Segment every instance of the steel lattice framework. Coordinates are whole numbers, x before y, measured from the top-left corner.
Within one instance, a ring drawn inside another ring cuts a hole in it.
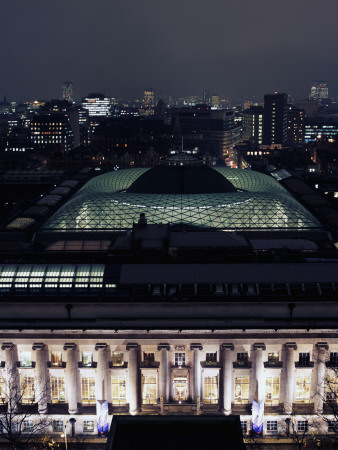
[[[138,221],[140,213],[145,213],[148,223],[168,223],[178,225],[232,230],[249,229],[292,229],[321,228],[321,224],[278,183],[272,178],[257,172],[224,168],[214,168],[232,183],[238,192],[206,194],[180,194],[182,195],[131,193],[126,191],[133,182],[149,169],[139,168],[120,170],[101,175],[90,181],[47,221],[43,228],[49,230],[85,230],[131,229],[134,222]]]

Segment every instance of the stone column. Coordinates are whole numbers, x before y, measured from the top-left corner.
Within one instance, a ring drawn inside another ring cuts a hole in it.
[[[41,343],[34,343],[31,350],[36,351],[36,357],[35,380],[35,398],[38,404],[38,410],[40,414],[46,414],[48,411],[48,404],[50,393],[49,394],[48,383],[47,363],[46,354],[46,348],[45,344]]]
[[[127,351],[129,351],[129,361],[128,365],[129,379],[129,411],[131,415],[136,415],[139,411],[139,402],[138,387],[139,383],[138,376],[138,353],[139,345],[135,343],[128,343],[126,346]]]
[[[231,343],[223,343],[221,347],[223,354],[223,359],[222,357],[223,363],[223,411],[226,416],[231,414],[232,388],[232,368],[231,353],[234,349],[234,345]]]
[[[67,353],[66,376],[66,383],[68,402],[68,410],[70,414],[76,414],[78,411],[77,403],[78,377],[78,358],[77,345],[74,343],[66,343],[63,348]]]
[[[20,385],[18,372],[17,367],[17,353],[14,343],[2,343],[1,349],[5,352],[5,380],[7,391],[8,411],[15,411],[20,400]]]
[[[256,402],[261,403],[265,398],[265,381],[264,372],[263,351],[267,349],[264,343],[256,343],[252,346],[255,352],[255,382],[256,388],[255,392]]]
[[[108,345],[105,343],[98,343],[95,345],[95,349],[98,353],[97,358],[98,362],[97,363],[96,386],[96,400],[100,401],[104,400],[108,400],[108,352]]]
[[[169,402],[169,379],[168,356],[168,352],[170,349],[170,345],[166,343],[160,343],[158,346],[158,351],[160,351],[160,360],[159,383],[159,395],[160,399],[163,398],[163,402]]]
[[[323,404],[325,392],[325,373],[327,356],[328,346],[327,342],[320,342],[316,344],[317,354],[317,386],[316,390],[317,390],[314,402],[315,404],[315,412],[319,414],[323,413]]]
[[[285,348],[287,353],[286,362],[286,379],[284,408],[286,413],[289,414],[292,412],[294,396],[295,382],[295,370],[294,351],[297,350],[297,346],[295,342],[285,343]]]
[[[200,355],[200,351],[204,349],[200,343],[192,343],[190,346],[190,350],[194,350],[193,361],[193,376],[194,380],[193,385],[193,401],[197,402],[199,398],[200,400],[201,394],[201,376]]]

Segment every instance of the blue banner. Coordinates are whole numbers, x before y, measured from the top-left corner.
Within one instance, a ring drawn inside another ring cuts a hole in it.
[[[96,402],[97,418],[97,424],[98,434],[102,436],[107,434],[109,429],[108,416],[108,401],[106,400],[99,400]]]
[[[257,401],[253,400],[252,405],[252,431],[257,434],[262,434],[263,430],[264,416],[264,401],[263,401],[259,403]]]

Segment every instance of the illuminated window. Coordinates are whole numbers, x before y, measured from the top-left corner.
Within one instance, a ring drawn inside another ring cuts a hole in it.
[[[218,376],[206,376],[204,379],[204,403],[209,404],[217,404],[219,400],[218,380]]]
[[[238,376],[240,377],[235,377],[235,395],[234,402],[237,404],[244,404],[248,403],[249,395],[249,377],[247,376]]]
[[[268,361],[269,365],[274,365],[278,363],[279,361],[279,357],[278,353],[268,353]]]
[[[34,377],[22,375],[21,378],[21,400],[23,404],[29,404],[33,403],[35,398],[34,383]]]
[[[114,352],[113,355],[113,366],[123,366],[124,364],[124,354],[120,352]]]
[[[52,403],[60,403],[65,402],[65,386],[64,377],[60,376],[52,376],[51,379],[51,387],[52,399]]]
[[[95,404],[96,400],[95,389],[95,377],[87,377],[83,376],[81,381],[82,399],[82,403],[89,404]]]
[[[239,422],[241,423],[241,429],[243,434],[247,434],[247,421],[243,421]]]
[[[20,367],[32,367],[32,361],[31,352],[22,351],[24,352],[20,352]]]
[[[51,365],[54,366],[62,366],[62,353],[60,352],[52,352],[51,355]]]
[[[327,376],[326,387],[325,385],[326,393],[326,398],[329,403],[338,403],[338,378],[335,373]]]
[[[248,363],[248,353],[237,353],[237,364],[240,365],[246,366]]]
[[[82,365],[84,366],[91,367],[93,363],[93,354],[89,352],[83,352],[82,355]]]
[[[125,405],[126,403],[126,378],[122,376],[113,376],[112,379],[112,404],[115,405]]]
[[[279,376],[267,376],[266,379],[266,383],[265,400],[267,404],[274,405],[279,404],[279,395],[280,385]]]
[[[157,402],[157,380],[156,376],[146,376],[142,375],[142,400],[143,404],[156,404]]]
[[[83,431],[86,432],[93,432],[94,430],[94,421],[89,420],[85,420],[83,423]]]
[[[175,353],[175,366],[185,366],[185,353]]]
[[[310,375],[297,375],[296,378],[296,403],[309,403],[310,399],[310,385],[311,379]]]

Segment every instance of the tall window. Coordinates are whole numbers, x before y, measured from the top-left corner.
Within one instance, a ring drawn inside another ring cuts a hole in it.
[[[143,404],[156,404],[157,402],[157,380],[156,376],[147,376],[142,375],[142,400]]]
[[[113,366],[123,366],[124,362],[124,358],[123,353],[119,352],[114,352],[113,355]]]
[[[330,364],[333,366],[338,366],[338,352],[331,352],[330,355]]]
[[[243,435],[246,435],[247,433],[247,421],[242,421],[240,422],[241,424],[241,428]]]
[[[125,405],[126,403],[126,378],[123,376],[113,376],[112,379],[112,404],[115,405]]]
[[[51,355],[51,365],[54,366],[62,366],[62,352],[52,352]]]
[[[81,381],[82,399],[82,403],[87,404],[95,404],[96,400],[95,387],[95,377],[91,377],[83,376]]]
[[[218,376],[206,376],[204,379],[204,403],[209,404],[217,404],[219,399],[218,382]]]
[[[248,403],[249,395],[249,377],[247,376],[238,376],[240,377],[235,377],[235,400],[234,398],[235,403],[240,404],[244,404]]]
[[[185,366],[185,353],[175,353],[175,366]]]
[[[23,351],[25,352],[20,352],[20,367],[32,367],[32,361],[31,352],[29,352]]]
[[[26,404],[30,404],[34,402],[35,397],[34,384],[34,377],[33,377],[22,375],[21,378],[21,399],[22,403]]]
[[[267,376],[266,379],[266,384],[265,399],[266,403],[270,405],[274,405],[279,404],[279,397],[280,385],[279,376]]]
[[[311,379],[310,375],[297,375],[296,378],[296,403],[309,403],[310,399],[310,385]]]
[[[277,351],[276,353],[268,353],[268,361],[269,365],[274,365],[278,364],[279,360],[279,356]]]
[[[326,389],[326,397],[328,402],[337,403],[338,403],[338,378],[335,374],[333,375],[329,375],[327,376]]]
[[[52,403],[60,403],[65,402],[65,386],[64,377],[60,376],[52,376],[51,379],[51,387],[52,399]]]

